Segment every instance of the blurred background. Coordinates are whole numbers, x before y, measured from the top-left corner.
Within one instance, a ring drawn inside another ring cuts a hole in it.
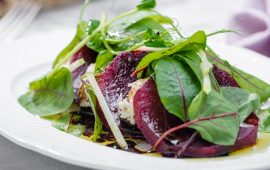
[[[203,29],[207,32],[211,32],[222,29],[230,29],[238,31],[240,35],[232,34],[227,34],[216,36],[209,40],[215,43],[228,43],[247,47],[270,57],[270,51],[267,46],[270,42],[270,35],[268,26],[270,22],[270,5],[269,0],[180,0],[157,0],[158,4],[157,8],[162,13],[178,20],[182,32],[187,35],[199,29]],[[50,34],[53,32],[58,32],[62,34],[66,34],[67,38],[71,38],[75,30],[79,15],[80,10],[83,0],[0,0],[0,14],[2,18],[0,21],[0,42],[7,41],[11,42],[15,40],[36,36]],[[109,17],[113,17],[123,12],[133,9],[140,0],[91,0],[86,10],[84,18],[87,20],[91,18],[99,19],[102,13],[106,12]]]
[[[242,46],[256,51],[270,57],[270,35],[269,31],[270,19],[270,0],[157,0],[158,4],[157,9],[163,14],[174,18],[178,20],[181,30],[185,35],[189,35],[200,28],[208,33],[222,29],[232,29],[238,31],[240,35],[234,34],[224,34],[216,36],[209,40],[213,43],[226,43],[232,45]],[[68,43],[74,35],[79,16],[80,10],[83,0],[0,0],[0,43],[12,43],[15,41],[23,41],[30,38],[49,35],[53,35],[61,37],[65,37],[65,41]],[[0,155],[0,169],[18,169],[61,170],[82,170],[83,168],[76,167],[59,162],[20,147],[8,141],[0,135],[0,153],[5,153]],[[86,10],[84,18],[87,20],[91,18],[99,19],[102,13],[106,12],[109,17],[113,17],[123,12],[133,9],[140,0],[91,0]]]
[[[41,0],[37,1],[29,0],[0,0],[0,15],[4,17],[7,12],[19,13],[8,18],[14,21],[17,17],[23,19],[24,17],[19,15],[27,15],[25,16],[29,18],[32,9],[32,14],[33,20],[29,22],[29,25],[15,38],[24,38],[28,36],[34,36],[54,31],[74,31],[78,20],[80,7],[84,0]],[[226,28],[228,25],[227,21],[231,17],[232,13],[243,6],[247,0],[174,0],[158,0],[158,10],[167,15],[176,18],[179,22],[180,26],[186,34],[193,32],[198,29],[203,29],[209,31],[214,31],[218,29]],[[85,16],[86,19],[95,18],[100,18],[101,13],[105,12],[112,17],[126,11],[133,9],[140,0],[92,0],[89,5],[86,11]],[[0,29],[1,27],[1,21],[0,23]]]
[[[188,35],[199,29],[203,29],[207,32],[211,32],[222,29],[230,29],[238,31],[240,35],[232,34],[226,34],[213,37],[210,41],[216,43],[227,43],[246,47],[261,53],[270,57],[270,50],[267,45],[270,43],[270,32],[269,28],[270,22],[270,0],[179,0],[157,0],[158,4],[157,8],[162,13],[178,20],[181,30],[184,34]],[[0,15],[2,18],[0,21],[0,42],[11,42],[15,40],[55,33],[66,34],[68,39],[72,37],[75,31],[76,25],[78,21],[80,10],[83,0],[0,0]],[[91,18],[99,19],[102,13],[106,12],[109,17],[113,17],[123,12],[133,9],[140,0],[91,0],[86,10],[84,18],[87,20]]]

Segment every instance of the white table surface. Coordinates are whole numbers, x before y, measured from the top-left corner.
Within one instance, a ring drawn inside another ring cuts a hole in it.
[[[224,28],[226,28],[227,22],[232,13],[243,6],[246,1],[244,0],[159,0],[158,9],[163,13],[169,16],[173,16],[179,20],[183,33],[190,34],[200,28],[209,32]],[[77,167],[60,162],[20,147],[14,144],[0,135],[0,169],[7,170],[84,170],[84,168]],[[23,39],[42,34],[49,34],[52,32],[74,32],[78,18],[80,6],[78,5],[74,5],[68,7],[43,11],[38,15],[36,19],[29,27],[18,39]],[[139,0],[94,0],[90,5],[86,13],[85,18],[98,18],[102,12],[107,12],[111,17],[133,8]],[[215,41],[224,42],[224,35],[214,38]],[[73,34],[68,34],[66,38],[71,38]]]

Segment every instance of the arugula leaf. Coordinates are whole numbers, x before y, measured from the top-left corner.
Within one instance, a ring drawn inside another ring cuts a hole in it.
[[[55,67],[64,65],[66,60],[66,57],[71,50],[79,43],[85,34],[86,26],[87,28],[87,23],[85,21],[81,21],[77,26],[77,31],[72,41],[60,52],[53,63],[53,68],[55,68]]]
[[[226,61],[221,59],[210,47],[207,48],[208,58],[211,63],[216,65],[217,67],[230,73],[240,86],[242,88],[257,94],[260,96],[261,103],[267,100],[270,96],[270,85],[267,83],[259,79],[254,76],[247,73],[241,70],[236,68],[231,65]]]
[[[254,93],[251,93],[245,90],[239,88],[231,87],[221,87],[220,90],[224,97],[230,102],[236,106],[237,106],[238,110],[238,112],[237,112],[240,116],[241,122],[245,120],[251,113],[257,111],[260,107],[260,100],[258,95]]]
[[[185,122],[188,121],[188,107],[191,102],[195,96],[199,93],[201,87],[199,82],[196,77],[193,73],[191,69],[185,64],[175,59],[169,58],[164,58],[157,62],[155,69],[157,87],[160,98],[163,104],[168,111],[178,117]]]
[[[47,116],[57,114],[62,112],[68,109],[72,105],[74,97],[73,89],[72,84],[72,75],[69,69],[64,67],[54,70],[47,75],[40,79],[30,83],[30,91],[23,95],[18,99],[19,103],[30,112],[35,115],[42,116]]]
[[[184,50],[188,47],[192,46],[193,45],[198,45],[204,48],[206,44],[206,36],[205,32],[201,31],[197,31],[199,32],[194,33],[191,37],[182,41],[178,43],[172,47],[168,49],[160,50],[162,51],[153,52],[145,56],[140,62],[137,67],[135,72],[139,72],[145,68],[149,66],[149,64],[155,60],[159,59],[163,57],[169,56],[182,50]],[[193,47],[193,51],[194,49],[196,47]]]
[[[196,115],[190,115],[190,119],[195,122],[189,127],[195,129],[200,133],[202,138],[212,143],[220,145],[233,145],[235,142],[238,134],[240,123],[239,115],[237,113],[237,107],[232,104],[220,94],[213,90],[207,95],[206,100],[204,100],[204,104],[200,107],[201,111]]]
[[[137,4],[137,9],[141,10],[144,9],[148,9],[155,8],[156,4],[156,1],[154,0],[141,0],[140,4],[138,6]]]
[[[105,51],[100,52],[98,56],[97,55],[95,70],[96,72],[103,71],[104,69],[108,64],[109,63],[113,60],[114,56],[109,51],[105,50]]]

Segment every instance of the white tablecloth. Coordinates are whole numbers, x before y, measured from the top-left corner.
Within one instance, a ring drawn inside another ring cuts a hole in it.
[[[169,16],[172,16],[178,19],[180,23],[179,23],[184,33],[189,34],[200,28],[209,32],[224,28],[226,28],[227,22],[228,19],[234,10],[241,7],[245,0],[159,0],[158,9],[163,13]],[[20,147],[0,136],[0,169],[7,170],[84,170],[81,168],[62,163]],[[19,38],[22,39],[43,34],[48,34],[51,32],[60,32],[67,31],[74,32],[76,27],[75,27],[78,19],[80,6],[78,5],[57,9],[53,9],[41,12],[36,19],[31,25]],[[98,18],[102,12],[107,12],[110,16],[114,16],[122,12],[132,9],[139,0],[95,0],[90,5],[86,13],[85,18]],[[214,38],[217,41],[223,42],[225,37],[221,35]],[[68,37],[73,37],[71,33]]]

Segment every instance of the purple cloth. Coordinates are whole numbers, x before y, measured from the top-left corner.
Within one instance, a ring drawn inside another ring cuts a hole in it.
[[[236,31],[240,33],[240,35],[234,34],[228,34],[228,43],[245,47],[253,50],[270,57],[270,0],[250,0],[245,8],[244,8],[239,11],[231,18],[229,27]]]

